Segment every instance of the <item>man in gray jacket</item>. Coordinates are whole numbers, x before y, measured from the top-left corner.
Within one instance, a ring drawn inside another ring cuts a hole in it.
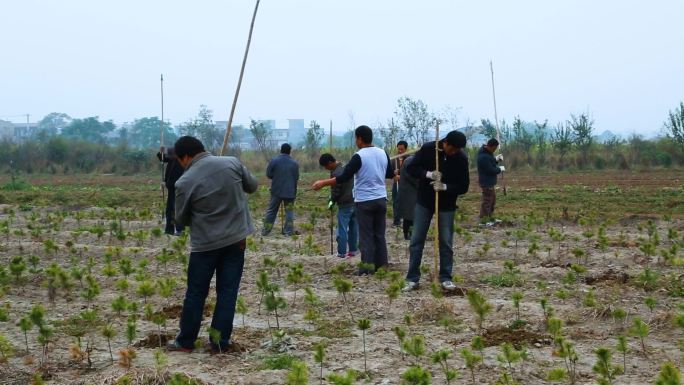
[[[299,177],[299,164],[290,156],[291,150],[291,146],[285,142],[281,147],[281,153],[270,161],[267,167],[266,176],[272,180],[270,192],[271,192],[271,197],[269,205],[266,211],[263,223],[262,235],[265,236],[271,232],[280,207],[283,202],[285,211],[285,223],[283,231],[284,235],[289,236],[294,233],[294,213],[293,209],[297,191],[297,184]]]
[[[356,256],[358,249],[358,226],[354,209],[353,184],[353,180],[347,180],[349,181],[331,186],[331,192],[328,207],[331,210],[336,203],[338,210],[337,219],[338,223],[337,234],[337,257],[342,259]],[[319,164],[330,172],[330,178],[342,175],[344,168],[344,163],[336,161],[332,154],[326,153],[319,157]]]
[[[243,271],[246,237],[255,230],[249,212],[246,193],[254,193],[257,188],[257,181],[236,157],[217,157],[205,152],[202,142],[192,136],[182,136],[175,144],[175,152],[179,162],[185,169],[184,175],[175,183],[176,200],[175,217],[177,223],[190,227],[191,247],[187,276],[187,287],[180,322],[180,331],[176,338],[168,344],[167,348],[172,351],[192,351],[199,333],[204,306],[212,278],[215,272],[217,297],[211,327],[221,333],[218,343],[211,342],[212,352],[223,352],[236,349],[231,343],[232,327],[239,287]]]

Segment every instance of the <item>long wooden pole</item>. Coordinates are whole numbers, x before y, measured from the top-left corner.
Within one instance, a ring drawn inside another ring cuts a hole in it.
[[[435,234],[434,235],[434,268],[433,281],[437,284],[439,284],[439,192],[435,191],[434,223]],[[435,153],[435,171],[439,171],[439,121],[437,121],[436,126]]]
[[[501,147],[500,131],[497,112],[497,108],[495,91],[494,74],[493,67],[493,63],[490,59],[490,67],[492,87],[493,99],[494,110],[495,118],[495,124],[497,137],[497,141],[499,141]],[[503,171],[501,174],[501,178],[503,189],[504,196],[507,195],[507,191],[505,182],[504,177]]]
[[[332,255],[334,252],[334,243],[333,239],[334,227],[333,209],[332,206],[329,213],[330,217],[329,229],[330,231],[330,254]],[[332,154],[333,148],[333,143],[332,124],[332,120],[330,120],[329,135],[329,153]]]
[[[226,128],[226,132],[224,138],[221,150],[219,155],[223,155],[227,147],[230,137],[232,129],[232,123],[234,116],[235,111],[240,89],[243,78],[245,68],[249,50],[251,44],[251,40],[256,16],[260,1],[261,0],[256,0],[256,2],[250,26],[247,43],[241,67],[239,78],[234,97],[229,117]]]
[[[160,153],[162,148],[164,145],[164,101],[163,78],[163,74],[161,74],[160,79],[161,105],[161,110],[160,133]],[[165,179],[164,158],[164,154],[162,151],[160,159],[161,181],[161,186],[162,206],[161,217],[164,218],[165,214],[165,204],[166,206],[165,197]]]

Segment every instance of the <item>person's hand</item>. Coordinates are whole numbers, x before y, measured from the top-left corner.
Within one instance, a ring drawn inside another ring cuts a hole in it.
[[[506,170],[504,166],[499,166],[501,172],[505,172]]]
[[[315,190],[319,190],[325,186],[324,181],[325,180],[319,180],[315,182],[314,182],[312,186],[312,189]]]
[[[401,181],[400,180],[400,175],[395,175],[394,180],[397,182]]]
[[[331,200],[328,201],[328,207],[327,205],[328,210],[332,210],[334,206],[335,203]]]
[[[497,162],[500,162],[504,160],[504,158],[502,154],[498,154],[495,158]]]
[[[163,190],[166,186],[165,187],[165,182],[161,182],[160,185],[160,186]]]
[[[426,174],[426,178],[435,181],[440,181],[442,176],[441,172],[437,171],[427,171]]]
[[[394,175],[399,175],[399,171],[400,172],[397,168],[397,170],[394,170]]]
[[[447,188],[446,184],[445,184],[440,181],[434,181],[430,183],[433,187],[434,191],[438,192],[447,190]]]

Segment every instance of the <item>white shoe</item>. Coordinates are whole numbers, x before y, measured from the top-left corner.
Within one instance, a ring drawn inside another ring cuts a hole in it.
[[[404,287],[402,288],[402,292],[409,292],[417,289],[419,285],[418,282],[408,281],[406,281]]]
[[[442,288],[449,291],[453,291],[457,289],[457,288],[452,281],[443,281],[441,284]]]

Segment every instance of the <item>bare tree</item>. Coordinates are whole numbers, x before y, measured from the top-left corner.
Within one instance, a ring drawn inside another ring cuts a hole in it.
[[[396,124],[393,118],[392,118],[387,122],[386,126],[379,127],[380,136],[384,144],[384,148],[388,153],[392,153],[392,151],[397,142],[403,138],[404,133],[400,126]]]
[[[402,126],[406,133],[408,139],[417,145],[421,145],[431,139],[428,134],[430,129],[434,126],[435,118],[433,114],[429,112],[427,105],[420,99],[414,100],[408,97],[400,97],[397,102],[397,109],[394,113],[398,119],[398,123]]]
[[[312,120],[308,129],[305,136],[303,145],[304,149],[308,155],[313,158],[318,155],[321,147],[321,143],[325,135],[324,131],[318,123],[314,120]]]
[[[268,125],[263,122],[259,122],[252,119],[251,118],[249,130],[253,137],[256,145],[260,152],[264,156],[267,161],[270,159],[273,148],[271,139],[272,135],[272,131]]]

